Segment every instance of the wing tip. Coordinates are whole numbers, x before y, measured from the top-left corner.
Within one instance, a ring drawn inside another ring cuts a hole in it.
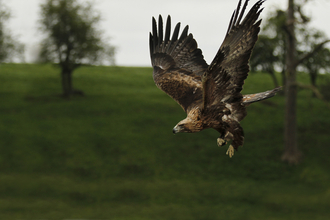
[[[242,10],[240,10],[242,1],[240,0],[239,1],[237,7],[234,11],[231,18],[230,23],[228,27],[227,34],[225,35],[229,34],[233,27],[235,27],[241,24],[241,21],[244,15],[246,9],[248,5],[249,0],[245,0],[245,2],[242,8]],[[260,13],[262,12],[264,8],[260,8],[261,6],[266,0],[260,0],[254,4],[245,17],[242,23],[244,23],[244,21],[251,20],[251,23],[254,24],[259,17]],[[248,18],[253,17],[253,19],[250,19]]]
[[[244,95],[243,100],[243,102],[241,102],[245,105],[248,105],[252,103],[262,101],[266,99],[274,97],[277,93],[283,89],[283,88],[284,87],[280,86],[275,88],[274,89],[259,93],[248,95]]]

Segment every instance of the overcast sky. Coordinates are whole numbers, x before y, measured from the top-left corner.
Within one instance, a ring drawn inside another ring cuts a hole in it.
[[[134,0],[94,0],[96,9],[100,11],[103,19],[99,27],[105,31],[105,36],[110,37],[110,43],[117,47],[116,60],[116,64],[122,66],[150,66],[150,62],[148,44],[148,39],[151,28],[151,17],[162,14],[164,19],[170,14],[172,18],[172,28],[176,22],[181,22],[182,26],[189,25],[189,30],[194,36],[203,52],[206,61],[210,63],[218,48],[222,42],[232,13],[236,7],[238,0]],[[44,0],[2,0],[11,10],[12,17],[8,25],[14,35],[18,36],[18,39],[26,45],[26,61],[31,63],[38,48],[38,44],[42,38],[41,34],[38,30],[38,22],[40,11],[40,5]],[[312,25],[325,32],[330,38],[330,0],[314,0],[305,7],[307,14],[313,17]],[[275,7],[279,7],[285,9],[287,5],[287,0],[267,0],[264,4],[265,9],[262,15],[263,19]],[[248,9],[258,0],[250,0]]]

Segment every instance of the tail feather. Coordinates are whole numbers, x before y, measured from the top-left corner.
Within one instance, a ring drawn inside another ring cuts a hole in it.
[[[278,87],[272,90],[269,90],[264,92],[253,94],[244,95],[243,98],[243,104],[246,105],[256,102],[264,100],[272,97],[276,95],[276,93],[282,89],[282,87]]]

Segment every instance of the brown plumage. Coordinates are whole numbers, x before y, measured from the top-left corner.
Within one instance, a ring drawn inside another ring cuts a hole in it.
[[[241,0],[233,14],[224,40],[213,61],[208,65],[203,58],[202,51],[197,47],[197,43],[192,34],[188,34],[188,26],[185,27],[179,37],[180,22],[175,27],[171,38],[171,19],[168,15],[164,36],[163,29],[163,21],[161,16],[159,16],[158,27],[155,19],[153,17],[152,33],[150,33],[150,52],[153,69],[153,77],[157,86],[171,97],[178,102],[187,114],[187,118],[179,122],[173,129],[173,133],[184,132],[197,132],[209,128],[213,128],[219,132],[220,136],[217,140],[218,146],[223,146],[228,141],[232,141],[227,153],[231,157],[235,149],[237,150],[239,146],[243,145],[244,137],[243,130],[239,123],[246,115],[246,106],[252,103],[274,96],[279,88],[265,92],[243,96],[241,92],[244,81],[248,77],[249,68],[248,64],[251,52],[257,40],[260,27],[261,20],[257,21],[262,9],[260,8],[264,0],[259,0],[242,20],[248,1],[246,0],[241,11]]]

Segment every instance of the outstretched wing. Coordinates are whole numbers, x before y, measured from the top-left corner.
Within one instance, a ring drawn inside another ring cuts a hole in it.
[[[183,109],[187,112],[197,103],[202,101],[202,89],[201,76],[206,70],[208,66],[203,57],[201,50],[197,48],[197,43],[192,34],[188,34],[188,26],[185,27],[180,37],[179,38],[180,23],[177,24],[171,38],[171,19],[169,15],[166,23],[165,36],[163,32],[163,21],[161,16],[159,16],[158,27],[155,18],[153,18],[153,31],[150,35],[149,42],[151,61],[153,68],[153,78],[157,86],[181,105]]]
[[[258,38],[258,34],[260,30],[260,26],[261,20],[257,21],[262,10],[260,8],[264,0],[259,0],[251,9],[242,21],[245,10],[248,4],[248,0],[246,0],[240,13],[241,4],[241,0],[240,0],[236,9],[233,14],[224,40],[212,63],[211,63],[203,77],[204,108],[218,102],[230,103],[239,102],[242,100],[242,96],[241,92],[244,81],[248,77],[249,68],[248,64],[252,50]]]

